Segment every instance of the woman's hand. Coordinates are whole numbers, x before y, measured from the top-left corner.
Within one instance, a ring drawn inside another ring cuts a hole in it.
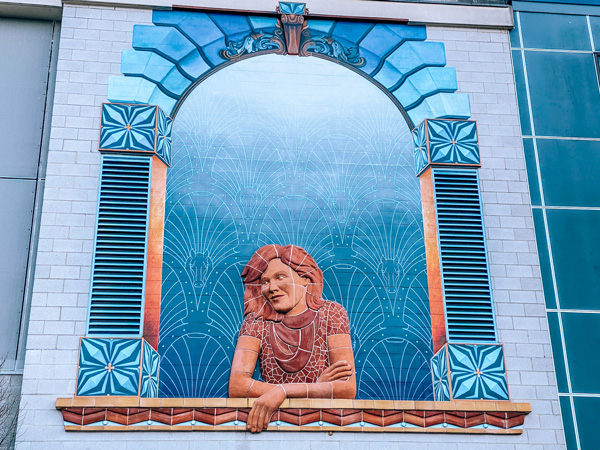
[[[321,383],[330,382],[342,379],[347,379],[353,375],[352,367],[347,361],[343,360],[334,363],[326,369],[320,376],[317,380],[317,383]]]
[[[286,398],[286,393],[283,386],[279,385],[272,388],[254,401],[253,406],[248,416],[247,423],[247,430],[253,432],[260,432],[267,429],[272,415],[275,410],[280,407],[283,402]]]

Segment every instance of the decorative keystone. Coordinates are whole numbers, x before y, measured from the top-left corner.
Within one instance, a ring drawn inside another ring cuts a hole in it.
[[[504,361],[503,348],[501,344],[445,344],[431,360],[434,395],[435,401],[474,400],[509,400],[507,380]]]
[[[116,338],[81,338],[76,394],[78,396],[125,396],[158,397],[159,355],[143,338],[126,339]]]
[[[104,152],[134,152],[155,155],[168,166],[170,166],[171,156],[171,142],[172,120],[158,106],[136,104],[104,103],[102,107],[102,112],[99,151]]]
[[[283,25],[286,43],[286,50],[289,55],[298,55],[299,51],[302,30],[306,27],[304,15],[308,13],[308,10],[303,3],[280,2],[276,9],[279,14],[281,14],[281,21]]]
[[[416,175],[420,176],[429,166],[437,166],[442,167],[453,166],[480,167],[480,159],[478,138],[476,122],[469,120],[437,119],[426,119],[413,130],[413,137]]]

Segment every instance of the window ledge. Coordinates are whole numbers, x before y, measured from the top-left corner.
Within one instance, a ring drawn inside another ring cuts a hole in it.
[[[342,431],[365,432],[411,432],[489,434],[522,434],[524,417],[531,412],[531,404],[502,401],[455,401],[445,402],[423,401],[400,401],[325,399],[287,399],[274,414],[269,431]],[[204,399],[188,398],[89,397],[57,398],[56,407],[63,415],[65,430],[70,431],[245,431],[245,421],[254,399],[208,398]]]

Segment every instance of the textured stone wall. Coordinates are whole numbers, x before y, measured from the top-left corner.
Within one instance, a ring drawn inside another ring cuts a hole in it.
[[[100,105],[106,99],[108,76],[120,73],[120,50],[131,47],[133,25],[151,23],[151,10],[142,10],[64,6],[48,165],[22,394],[17,450],[92,449],[192,449],[255,449],[263,448],[292,450],[301,448],[344,449],[414,448],[461,450],[564,449],[562,428],[538,264],[514,87],[507,31],[428,28],[428,39],[446,43],[448,65],[457,68],[459,91],[470,94],[473,117],[478,123],[482,157],[481,182],[499,340],[504,344],[511,400],[531,402],[533,411],[526,419],[523,436],[381,434],[265,433],[257,436],[241,433],[65,433],[61,415],[54,408],[56,397],[74,395],[79,341],[85,331],[97,196],[100,155],[97,151]]]

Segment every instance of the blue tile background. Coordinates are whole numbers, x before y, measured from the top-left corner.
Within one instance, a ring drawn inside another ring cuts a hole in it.
[[[267,243],[296,244],[310,251],[325,275],[324,297],[342,303],[349,313],[357,368],[358,397],[381,399],[431,399],[431,338],[419,182],[415,176],[411,134],[400,112],[380,90],[360,76],[340,66],[314,58],[288,58],[268,54],[230,66],[204,82],[186,99],[173,123],[173,165],[168,174],[159,352],[161,356],[160,395],[184,397],[226,397],[228,374],[242,315],[243,289],[239,274],[254,250]]]

